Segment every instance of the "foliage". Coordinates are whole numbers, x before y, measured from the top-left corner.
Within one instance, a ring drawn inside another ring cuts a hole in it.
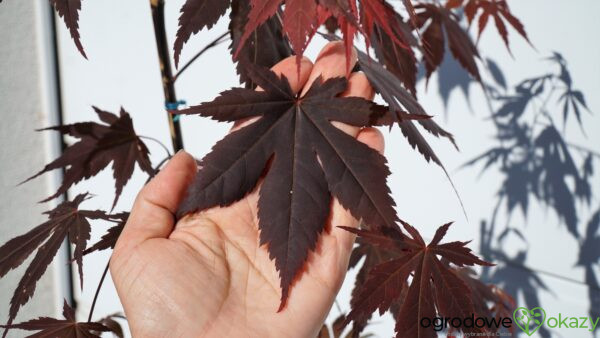
[[[69,306],[65,299],[63,311],[64,320],[46,317],[31,320],[22,323],[9,325],[1,325],[1,327],[31,331],[39,331],[27,337],[82,337],[86,338],[99,337],[99,333],[112,331],[111,329],[101,323],[91,322],[77,322],[75,318],[75,311]],[[118,335],[118,331],[113,331]]]
[[[293,93],[287,80],[266,69],[253,66],[246,70],[252,82],[260,86],[264,91],[238,88],[226,91],[214,100],[179,112],[183,114],[197,114],[223,122],[234,122],[250,118],[261,117],[258,121],[230,134],[214,146],[211,152],[200,161],[200,170],[178,210],[179,216],[217,206],[226,206],[243,198],[255,187],[260,177],[264,175],[258,207],[260,242],[266,245],[280,275],[282,292],[281,307],[285,305],[291,283],[302,269],[310,251],[315,249],[318,237],[325,228],[332,195],[358,219],[362,219],[372,226],[393,226],[397,218],[386,182],[389,171],[383,156],[333,126],[330,121],[337,121],[358,127],[391,124],[397,116],[383,107],[358,97],[335,97],[346,89],[347,81],[343,78],[334,78],[323,82],[319,77],[304,96]],[[423,118],[423,115],[404,115],[413,118]]]
[[[65,193],[73,184],[96,175],[102,170],[112,163],[113,175],[115,179],[115,198],[113,204],[113,209],[116,204],[124,186],[133,174],[136,162],[143,171],[150,174],[154,173],[149,157],[149,150],[133,128],[133,123],[128,113],[121,107],[120,116],[93,107],[98,116],[106,125],[93,122],[83,122],[46,128],[42,130],[55,130],[64,135],[68,135],[80,139],[76,143],[66,148],[61,156],[47,165],[39,172],[26,180],[28,181],[42,174],[55,169],[64,168],[63,181],[57,192],[43,201],[48,201]]]
[[[359,286],[352,300],[352,310],[348,315],[346,322],[356,319],[360,323],[377,311],[382,314],[395,305],[396,333],[413,337],[437,337],[436,333],[419,325],[421,318],[436,318],[436,309],[440,317],[453,316],[466,317],[475,312],[474,299],[475,294],[459,275],[457,271],[448,267],[449,263],[457,267],[480,265],[493,265],[479,259],[466,246],[467,242],[453,242],[440,244],[451,223],[439,227],[430,243],[426,244],[416,229],[404,221],[400,221],[409,236],[405,235],[399,228],[372,230],[358,230],[351,228],[343,228],[359,235],[364,241],[387,252],[391,252],[392,259],[381,262],[370,269],[366,281]],[[406,281],[412,276],[410,283]]]
[[[82,268],[84,251],[90,236],[91,228],[89,220],[98,219],[111,221],[114,217],[99,210],[79,210],[79,206],[86,198],[88,194],[80,194],[71,201],[65,201],[52,210],[47,212],[49,220],[34,228],[30,231],[20,236],[13,238],[0,247],[0,276],[4,276],[11,270],[19,266],[37,249],[37,252],[19,283],[12,297],[8,322],[8,326],[12,323],[19,310],[34,294],[37,283],[57,253],[65,238],[68,238],[70,244],[76,246],[72,256],[79,266],[80,285],[83,286],[83,272]]]

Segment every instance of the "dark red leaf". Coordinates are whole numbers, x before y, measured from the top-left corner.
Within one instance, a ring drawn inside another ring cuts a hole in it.
[[[343,332],[345,327],[344,322],[346,317],[344,314],[340,314],[333,322],[330,327],[324,324],[321,329],[317,337],[318,338],[367,338],[373,336],[370,334],[362,335],[358,332],[351,330],[344,335],[343,336]]]
[[[37,332],[26,337],[45,337],[49,338],[60,337],[95,338],[101,338],[97,333],[111,331],[111,329],[98,322],[77,322],[75,318],[75,311],[69,306],[65,299],[63,309],[63,315],[65,319],[58,319],[47,317],[42,317],[17,324],[0,325],[4,329],[17,329]]]
[[[469,23],[473,21],[478,12],[481,12],[478,22],[478,40],[486,27],[490,16],[492,16],[494,20],[497,29],[507,48],[510,53],[510,47],[508,39],[508,32],[504,20],[508,22],[527,42],[531,44],[522,23],[517,18],[513,16],[509,9],[507,2],[504,0],[468,0],[465,9]]]
[[[445,48],[444,43],[444,35],[441,24],[431,22],[422,35],[422,39],[424,46],[425,54],[424,54],[426,73],[426,77],[428,80],[431,75],[439,66],[443,60]]]
[[[457,16],[445,7],[433,4],[421,4],[414,7],[419,10],[418,17],[418,26],[425,29],[422,35],[423,47],[425,51],[424,56],[428,77],[438,68],[443,59],[445,48],[445,39],[447,39],[449,49],[454,57],[476,80],[480,80],[480,76],[475,59],[479,57],[478,51],[467,33],[460,27]]]
[[[353,45],[354,38],[357,32],[357,28],[352,24],[347,21],[344,17],[340,17],[338,20],[340,28],[344,41],[346,61],[346,71],[348,75],[351,71],[350,67],[351,61],[350,63],[352,51],[354,48],[354,43]]]
[[[317,336],[317,338],[331,338],[328,327],[324,324],[319,332]]]
[[[241,199],[255,187],[262,174],[267,171],[260,190],[258,206],[261,244],[267,244],[271,259],[274,259],[281,278],[282,298],[281,306],[285,304],[291,284],[301,271],[310,251],[314,250],[319,235],[323,230],[329,213],[331,194],[356,217],[373,226],[394,226],[396,217],[386,180],[389,173],[385,158],[375,151],[333,126],[331,120],[361,127],[384,121],[393,123],[386,108],[360,98],[336,98],[347,86],[346,80],[342,78],[330,79],[324,82],[319,79],[302,98],[298,97],[291,91],[287,78],[280,78],[269,70],[253,66],[249,70],[252,81],[262,88],[263,92],[244,89],[234,89],[224,92],[216,100],[178,112],[184,114],[198,114],[222,121],[235,121],[249,117],[261,117],[257,121],[227,136],[216,144],[208,155],[201,162],[201,168],[180,207],[178,216],[219,205],[224,206]]]
[[[192,34],[195,34],[204,28],[210,29],[226,11],[230,5],[230,0],[187,0],[180,10],[181,14],[179,18],[179,28],[176,35],[176,39],[174,43],[174,59],[176,67],[179,62],[179,58],[184,44],[188,41]]]
[[[63,20],[69,31],[71,36],[74,41],[77,48],[82,55],[87,58],[86,54],[80,40],[79,27],[78,21],[79,19],[79,12],[81,8],[81,0],[50,0],[50,2],[56,11],[59,16],[63,18]]]
[[[53,6],[58,15],[58,16],[62,18],[77,48],[82,55],[87,59],[86,54],[80,40],[79,27],[79,12],[81,8],[81,0],[49,0],[51,5]],[[3,0],[0,0],[1,4]]]
[[[102,236],[100,240],[90,247],[83,251],[83,255],[86,255],[95,251],[101,251],[107,249],[114,248],[115,245],[126,223],[130,213],[122,213],[120,214],[112,215],[110,216],[113,221],[117,221],[118,223],[112,227],[108,229],[106,233]]]
[[[516,308],[516,304],[513,298],[495,285],[487,284],[480,281],[473,270],[469,268],[460,268],[455,270],[457,274],[469,287],[473,295],[473,301],[475,310],[474,314],[479,317],[495,318],[506,317],[511,317],[513,312]]]
[[[392,122],[397,122],[403,134],[407,139],[410,145],[418,150],[424,157],[428,161],[432,160],[441,167],[449,181],[459,200],[464,213],[464,207],[457,191],[446,169],[431,147],[417,128],[410,120],[414,119],[427,131],[437,137],[445,137],[450,140],[457,149],[453,136],[442,128],[430,118],[421,118],[427,115],[422,107],[414,97],[405,89],[400,85],[393,74],[376,62],[372,62],[366,54],[358,51],[358,62],[373,87],[390,106],[394,114],[386,115],[386,118],[392,118]],[[388,126],[390,121],[385,121]]]
[[[352,251],[349,264],[349,269],[357,267],[358,263],[364,259],[356,276],[350,302],[352,308],[360,301],[359,292],[364,285],[372,268],[382,263],[397,257],[400,253],[396,251],[396,243],[405,235],[390,228],[381,228],[371,232],[365,232],[364,235],[370,237],[368,240],[361,237],[356,238],[358,245]],[[353,336],[356,337],[364,330],[372,314],[366,314],[354,317],[352,321],[352,326]],[[377,245],[369,244],[377,242]],[[339,227],[347,230],[352,231],[343,227]]]
[[[414,27],[415,26],[416,26],[417,19],[415,9],[412,3],[412,0],[403,0],[403,3],[409,15],[410,20]]]
[[[451,9],[459,7],[463,4],[464,0],[448,0],[446,3],[446,8]]]
[[[396,226],[395,249],[390,249],[389,240],[382,240],[380,230],[359,230],[351,228],[344,228],[357,234],[368,243],[377,246],[391,250],[397,257],[379,264],[369,271],[368,279],[361,285],[346,322],[356,319],[363,320],[377,310],[382,313],[390,309],[394,301],[404,298],[395,318],[397,337],[438,337],[433,328],[424,328],[419,325],[420,319],[424,317],[432,318],[438,313],[442,316],[465,316],[473,313],[474,309],[471,290],[453,269],[449,269],[440,259],[447,261],[458,267],[478,265],[490,266],[491,264],[476,257],[466,246],[467,242],[440,243],[451,223],[446,224],[439,228],[431,242],[427,246],[417,230],[405,222],[401,221],[409,236],[405,236]],[[410,274],[412,278],[404,297],[403,292]]]
[[[60,204],[54,209],[44,213],[48,215],[49,220],[39,225],[23,235],[13,238],[0,247],[0,277],[4,276],[7,272],[19,266],[36,250],[38,250],[20,281],[12,297],[9,315],[9,324],[14,320],[21,306],[28,302],[35,292],[36,284],[42,276],[58,251],[65,238],[75,247],[72,258],[78,263],[81,286],[83,282],[82,257],[90,236],[91,227],[89,221],[91,219],[98,219],[109,220],[111,216],[100,210],[78,210],[79,205],[87,198],[87,194],[80,194],[71,201],[67,201]]]
[[[336,25],[341,29],[347,49],[347,55],[349,55],[354,38],[357,32],[363,34],[368,47],[375,28],[384,32],[398,48],[409,48],[396,19],[398,14],[385,0],[360,0],[360,12],[356,0],[250,0],[251,7],[243,34],[240,39],[234,54],[234,59],[238,57],[238,53],[252,33],[270,18],[276,14],[281,5],[285,4],[283,15],[278,16],[277,20],[282,20],[284,32],[289,39],[295,53],[299,60],[309,42],[316,32],[319,25],[325,22],[330,22],[332,17],[336,19]],[[411,18],[415,19],[413,7],[409,0],[405,0],[405,5],[411,14]]]
[[[99,117],[105,124],[101,124],[94,122],[87,122],[51,127],[42,130],[55,130],[64,135],[68,135],[80,139],[75,144],[68,146],[60,157],[47,165],[39,172],[25,181],[26,182],[44,173],[61,168],[65,169],[62,183],[56,193],[42,201],[45,202],[57,197],[66,192],[73,184],[96,175],[102,170],[112,163],[113,176],[115,180],[116,195],[113,204],[113,209],[116,204],[123,188],[132,175],[136,164],[144,171],[152,175],[154,171],[149,160],[149,151],[145,144],[135,132],[130,115],[121,108],[120,116],[93,107]]]
[[[371,43],[379,62],[385,66],[387,70],[394,74],[415,97],[416,93],[417,62],[413,50],[407,46],[418,48],[417,40],[412,36],[410,28],[397,14],[393,19],[397,23],[391,26],[396,30],[401,30],[395,34],[401,37],[402,41],[405,41],[403,46],[396,44],[387,33],[378,27],[375,28],[373,33],[374,35],[371,39]]]
[[[256,29],[271,17],[277,12],[283,0],[250,0],[251,8],[248,14],[248,19],[236,49],[234,53],[234,59],[237,59],[241,49],[245,44],[246,41]]]
[[[398,23],[395,19],[397,14],[393,8],[383,0],[361,0],[361,22],[364,31],[367,48],[370,44],[370,39],[375,27],[378,27],[389,36],[394,43],[404,48],[408,48],[401,34],[400,36],[401,29],[397,27]]]
[[[315,32],[317,27],[317,5],[315,0],[285,0],[286,4],[283,19],[283,27],[289,39],[297,58],[298,68],[300,65],[300,59],[303,53]]]
[[[319,5],[320,5],[329,11],[335,19],[343,18],[354,26],[358,28],[358,22],[356,6],[354,0],[318,0]]]
[[[402,132],[413,148],[417,148],[427,161],[432,160],[437,164],[443,167],[442,163],[428,143],[416,127],[413,122],[408,120],[405,116],[416,115],[426,115],[425,111],[415,98],[405,89],[399,84],[395,76],[389,71],[377,63],[372,61],[365,53],[358,51],[358,63],[373,87],[377,91],[396,114],[395,120],[398,124]],[[426,130],[437,137],[441,136],[447,138],[456,147],[453,135],[443,129],[431,119],[420,119],[416,121]]]
[[[262,25],[257,28],[239,51],[237,55],[237,71],[240,77],[240,82],[245,83],[251,88],[255,87],[249,80],[246,70],[249,64],[257,65],[269,68],[276,64],[276,63],[292,54],[292,50],[287,40],[283,34],[283,30],[281,24],[275,17],[271,17]],[[232,3],[231,19],[229,27],[232,41],[231,50],[232,54],[238,49],[247,21],[248,14],[250,10],[250,0],[233,0]]]
[[[124,331],[121,325],[117,320],[118,319],[126,320],[126,318],[120,313],[115,313],[102,318],[97,322],[103,325],[115,336],[119,338],[125,338]],[[91,331],[95,334],[100,334],[100,331]]]
[[[335,17],[331,16],[329,16],[326,20],[324,24],[325,27],[328,33],[333,34],[339,29],[338,21]],[[321,8],[323,7],[318,7]]]
[[[469,1],[465,4],[464,8],[464,12],[466,16],[469,23],[471,23],[476,15],[477,11],[477,7],[475,2]]]

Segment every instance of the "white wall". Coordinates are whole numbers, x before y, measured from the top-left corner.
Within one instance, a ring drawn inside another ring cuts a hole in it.
[[[56,190],[59,173],[44,176],[31,183],[17,186],[17,184],[36,172],[61,152],[57,136],[35,132],[34,129],[57,123],[57,111],[53,62],[53,49],[51,43],[51,11],[47,3],[38,1],[6,1],[0,5],[0,110],[0,145],[0,243],[25,232],[46,220],[42,212],[54,207],[55,203],[36,203]],[[61,249],[55,260],[37,286],[34,298],[20,310],[15,323],[41,316],[59,316],[62,312],[63,299],[67,294],[66,251]],[[9,301],[31,257],[19,268],[10,272],[0,280],[0,322],[5,323],[8,318]],[[12,330],[8,337],[22,337],[24,332]]]
[[[60,48],[66,123],[94,119],[91,104],[114,112],[122,105],[132,114],[138,134],[155,136],[168,145],[167,128],[148,1],[105,0],[84,2],[81,17],[81,36],[90,60],[85,60],[78,54],[64,26],[60,28]],[[425,163],[417,153],[409,148],[397,129],[387,136],[387,153],[393,173],[390,183],[400,216],[419,228],[429,238],[438,226],[451,219],[456,221],[447,239],[474,239],[471,248],[478,249],[479,221],[488,217],[495,203],[495,195],[501,176],[491,172],[476,180],[476,169],[454,171],[464,162],[487,149],[493,144],[494,128],[487,117],[489,112],[479,89],[472,87],[471,113],[462,95],[456,93],[451,97],[448,120],[444,122],[442,102],[437,95],[436,81],[431,81],[426,93],[423,82],[419,87],[420,99],[431,115],[456,135],[461,152],[457,152],[444,141],[431,140],[450,172],[466,205],[469,221],[464,216],[449,184],[439,168]],[[600,99],[596,94],[600,89],[600,48],[596,35],[600,28],[596,17],[600,9],[600,2],[592,0],[558,1],[529,0],[525,1],[510,1],[513,11],[524,23],[537,51],[531,48],[512,29],[510,38],[515,59],[510,57],[491,22],[480,43],[484,56],[494,58],[504,70],[510,85],[526,77],[546,72],[550,64],[541,60],[553,50],[561,51],[568,61],[575,83],[587,96],[590,110],[600,112]],[[529,240],[529,266],[583,281],[583,270],[574,267],[578,247],[576,240],[567,235],[553,213],[533,204],[526,225],[517,212],[511,223],[521,228]],[[177,83],[178,96],[191,104],[211,99],[219,92],[238,83],[225,43],[204,55]],[[555,294],[542,293],[542,303],[546,309],[582,316],[587,314],[587,289],[583,286],[547,276],[542,277]],[[199,158],[226,132],[229,126],[193,117],[182,118],[186,149]],[[86,315],[98,280],[109,255],[105,253],[86,258],[85,267],[86,283],[79,299],[80,315]],[[87,203],[87,207],[110,208],[113,192],[111,174],[105,171],[92,181],[77,186],[72,193],[93,190],[98,196]],[[585,116],[588,139],[580,138],[576,125],[568,129],[574,142],[591,145],[600,151],[600,126],[597,116]],[[194,37],[184,50],[182,60],[187,60],[202,46],[225,30],[228,23],[224,19],[211,31]],[[101,295],[97,316],[118,310],[119,304],[113,286],[108,282]],[[120,200],[117,209],[128,210],[145,177],[137,171]],[[173,42],[178,12],[184,0],[170,0],[167,6],[167,23],[169,39]],[[379,320],[368,331],[389,337],[394,325],[389,319]],[[340,296],[340,306],[347,311],[349,291],[353,282],[349,277]],[[310,46],[308,55],[314,57],[324,42],[317,39]],[[164,155],[159,147],[151,145],[153,162],[162,159]],[[94,224],[94,240],[106,230],[106,224]],[[587,336],[579,332],[566,331],[557,333],[568,337]],[[588,219],[588,215],[582,213],[582,219]],[[592,205],[599,205],[596,197]],[[594,186],[600,186],[597,177]]]

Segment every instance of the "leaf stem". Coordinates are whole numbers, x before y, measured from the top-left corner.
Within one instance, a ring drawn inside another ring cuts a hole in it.
[[[175,90],[171,65],[170,52],[166,34],[164,8],[164,0],[149,0],[151,8],[155,38],[156,42],[162,81],[162,85],[166,104],[178,101]],[[183,140],[179,121],[174,120],[173,115],[168,113],[169,130],[174,151],[176,152],[183,149]]]
[[[154,171],[152,175],[149,175],[149,176],[145,183],[146,184],[157,174],[162,165],[170,159],[171,159],[172,156],[169,156],[165,158],[154,168]]]
[[[96,290],[93,300],[88,317],[88,322],[92,322],[91,321],[95,307],[99,294],[100,290],[102,286],[106,276],[109,269],[109,265],[110,261],[107,263]]]
[[[204,47],[190,60],[182,67],[180,69],[172,79],[171,82],[175,83],[181,74],[194,62],[202,55],[207,51],[212,48],[228,40],[223,38],[229,37],[228,36],[230,31],[226,31]]]
[[[169,158],[173,156],[172,155],[168,148],[159,140],[153,137],[140,135],[139,138],[144,139],[150,140],[158,144],[164,149],[167,154]]]

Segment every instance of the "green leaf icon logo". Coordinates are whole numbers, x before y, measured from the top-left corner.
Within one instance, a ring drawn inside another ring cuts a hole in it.
[[[529,336],[533,335],[544,323],[546,319],[546,314],[544,309],[540,307],[537,307],[530,310],[523,307],[518,307],[513,313],[513,318],[516,325],[524,332]]]

